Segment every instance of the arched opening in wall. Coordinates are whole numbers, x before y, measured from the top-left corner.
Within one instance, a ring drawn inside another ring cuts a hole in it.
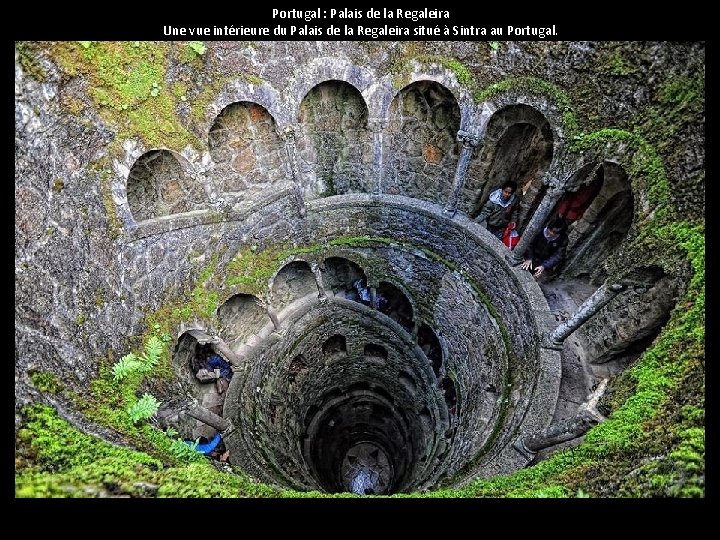
[[[271,289],[272,305],[278,310],[282,310],[296,300],[310,294],[318,295],[318,289],[314,274],[307,262],[303,261],[294,261],[281,268],[274,278]]]
[[[379,345],[373,344],[366,344],[364,347],[364,357],[368,360],[376,360],[383,361],[387,360],[388,356],[387,350],[383,347]]]
[[[201,209],[206,206],[206,195],[201,185],[188,175],[174,154],[167,150],[152,150],[139,157],[131,168],[127,181],[127,194],[128,204],[135,220],[139,222],[152,219]]]
[[[305,196],[309,199],[347,193],[368,192],[372,191],[372,137],[367,127],[368,111],[363,95],[353,86],[345,81],[333,80],[318,84],[307,93],[301,102],[298,118],[305,135],[297,141],[298,161],[305,184]]]
[[[205,337],[205,342],[209,339],[208,335],[195,330],[182,334],[178,340],[174,349],[172,359],[173,367],[184,390],[190,393],[194,393],[198,390],[199,383],[195,376],[197,365],[196,359],[202,345],[198,341],[198,336]]]
[[[220,325],[219,334],[226,343],[233,348],[243,344],[252,336],[258,334],[263,327],[270,322],[270,318],[257,297],[245,294],[235,294],[217,309],[217,315]]]
[[[520,231],[524,228],[542,199],[542,178],[552,159],[553,151],[553,133],[548,120],[536,109],[527,105],[512,105],[503,108],[494,113],[488,124],[479,161],[477,173],[468,176],[465,188],[467,205],[460,206],[473,217],[477,216],[492,192],[500,187],[507,179],[517,183],[520,201],[515,220]]]
[[[331,291],[336,296],[350,299],[356,301],[360,301],[359,288],[367,289],[367,279],[364,270],[356,263],[345,258],[339,257],[331,257],[324,260],[321,270],[323,281],[323,286]]]
[[[446,202],[451,190],[460,148],[456,140],[461,118],[459,105],[454,95],[445,87],[435,81],[417,81],[402,89],[392,101],[389,114],[388,141],[382,181],[385,192],[433,201],[439,204]]]
[[[419,326],[418,333],[418,344],[425,354],[432,366],[433,371],[438,379],[440,378],[441,369],[443,365],[442,350],[439,340],[431,327],[424,323]]]
[[[408,372],[404,371],[400,371],[398,375],[398,380],[405,388],[410,394],[415,394],[417,389],[417,384],[412,376]]]
[[[211,157],[215,165],[213,175],[218,191],[248,198],[252,198],[260,192],[282,181],[289,181],[285,165],[285,152],[283,143],[277,132],[276,122],[270,113],[262,105],[244,101],[230,104],[224,108],[216,118],[209,132],[209,147]]]
[[[233,375],[230,363],[217,352],[213,345],[214,339],[202,330],[189,330],[180,336],[173,354],[172,363],[181,385],[187,394],[191,395],[203,407],[218,415],[222,416],[226,392]],[[217,434],[217,430],[201,422],[180,414],[172,425],[179,433],[181,437],[193,439],[203,438],[209,441]]]
[[[576,176],[583,179],[581,183],[570,181],[576,184],[574,189],[568,189],[557,204],[553,212],[553,216],[561,217],[570,225],[580,220],[602,188],[604,181],[604,168],[599,164],[589,164],[580,170]]]
[[[177,342],[172,355],[172,364],[178,380],[185,393],[197,397],[201,394],[201,384],[195,376],[196,358],[201,346],[193,333],[187,332],[180,336]],[[182,414],[175,414],[172,408],[167,409],[172,412],[166,417],[163,407],[157,412],[163,427],[173,427],[181,437],[189,439],[193,437],[195,429],[199,427],[195,419]]]
[[[403,292],[396,286],[388,282],[381,281],[378,286],[376,297],[378,310],[388,316],[402,326],[409,332],[412,332],[414,324],[412,304]]]
[[[440,385],[449,414],[452,419],[458,416],[460,412],[460,407],[454,381],[449,377],[444,377],[441,382]]]
[[[346,340],[345,336],[337,334],[332,336],[323,343],[322,347],[322,351],[324,355],[329,356],[344,355],[347,353],[347,349]]]
[[[297,378],[307,371],[309,366],[309,363],[302,353],[294,357],[291,361],[288,367],[288,382],[291,384],[295,382]]]
[[[670,318],[670,314],[677,301],[679,290],[678,280],[664,273],[661,268],[653,266],[639,269],[630,275],[628,289],[617,296],[595,316],[581,328],[579,334],[584,345],[583,349],[588,363],[594,376],[599,379],[611,376],[623,370],[635,361],[652,343]]]
[[[600,284],[606,277],[603,263],[625,239],[632,223],[634,215],[634,206],[632,193],[627,175],[619,165],[606,161],[597,170],[595,178],[587,178],[588,187],[578,190],[579,197],[562,200],[555,209],[572,219],[568,229],[568,244],[566,261],[561,270],[562,277],[575,277],[590,276],[594,284]]]

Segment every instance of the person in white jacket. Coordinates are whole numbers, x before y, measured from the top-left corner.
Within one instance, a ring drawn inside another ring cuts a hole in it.
[[[476,220],[480,225],[484,222],[487,229],[499,239],[502,239],[503,232],[509,223],[514,220],[518,205],[519,198],[516,193],[517,189],[517,183],[511,180],[506,180],[501,187],[491,193],[488,199],[482,208]]]

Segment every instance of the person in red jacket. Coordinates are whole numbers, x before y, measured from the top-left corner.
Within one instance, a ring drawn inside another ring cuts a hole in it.
[[[564,195],[558,206],[557,215],[565,219],[567,225],[580,219],[596,197],[602,187],[603,182],[599,179],[590,184],[581,187],[575,192],[569,192]]]

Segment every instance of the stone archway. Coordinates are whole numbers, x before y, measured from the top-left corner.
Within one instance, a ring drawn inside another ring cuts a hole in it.
[[[213,177],[218,191],[251,198],[255,194],[282,181],[287,180],[284,167],[285,151],[284,146],[277,132],[276,122],[270,113],[262,106],[255,103],[242,101],[230,104],[222,110],[215,120],[209,132],[209,144],[210,154],[215,164]]]
[[[311,89],[302,100],[298,118],[305,136],[297,140],[298,156],[305,184],[305,197],[309,199],[347,193],[368,192],[372,191],[372,137],[367,127],[368,110],[362,94],[352,85],[344,81],[332,80],[320,83]]]
[[[518,183],[518,191],[522,196],[517,219],[519,230],[529,220],[544,194],[542,180],[544,173],[552,160],[553,150],[553,138],[552,129],[547,119],[536,109],[527,105],[518,104],[505,107],[496,112],[489,121],[477,168],[469,176],[464,190],[467,197],[461,208],[472,216],[476,216],[492,191],[498,188],[505,180],[512,180]]]
[[[231,347],[245,343],[251,336],[258,333],[264,325],[271,321],[267,313],[261,306],[259,298],[253,295],[237,294],[230,298],[217,309],[217,317],[220,324],[219,334]]]
[[[356,263],[348,259],[341,257],[329,257],[323,262],[322,269],[323,284],[325,288],[330,290],[335,295],[355,299],[356,293],[356,289],[353,284],[360,279],[362,287],[367,287],[367,279],[364,270]]]
[[[280,269],[273,280],[271,292],[271,301],[274,308],[278,310],[282,310],[293,302],[309,294],[318,293],[317,283],[315,280],[315,276],[308,263],[304,261],[294,261],[287,264]]]
[[[136,160],[130,171],[127,182],[127,197],[129,206],[135,220],[139,222],[160,217],[187,212],[204,208],[207,198],[201,185],[188,175],[175,155],[168,150],[153,150],[144,154]]]
[[[384,168],[383,181],[384,191],[391,194],[398,194],[432,201],[440,204],[446,201],[451,189],[459,153],[456,137],[460,126],[460,108],[453,94],[439,83],[432,81],[418,81],[406,87],[397,94],[391,104],[389,113],[390,119],[388,129],[388,156]]]
[[[378,286],[377,290],[378,304],[378,310],[387,315],[410,332],[413,330],[413,308],[411,302],[403,292],[397,287],[389,282],[381,281]]]
[[[601,186],[585,211],[567,227],[569,240],[566,261],[560,271],[564,277],[591,277],[593,282],[597,284],[601,283],[606,277],[602,264],[617,248],[625,239],[633,220],[633,198],[627,174],[619,165],[607,161],[597,171],[597,176],[588,182],[591,186],[600,182]]]
[[[436,334],[431,327],[424,323],[419,325],[418,334],[418,344],[425,354],[432,366],[433,371],[439,380],[443,366],[442,348]]]

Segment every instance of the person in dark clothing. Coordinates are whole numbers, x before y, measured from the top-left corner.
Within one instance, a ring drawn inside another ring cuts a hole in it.
[[[568,243],[568,239],[565,229],[565,220],[561,218],[554,218],[531,243],[524,255],[524,261],[521,266],[523,269],[531,271],[536,279],[546,271],[556,267],[565,258],[565,251]]]
[[[364,285],[362,279],[358,279],[353,282],[353,286],[356,292],[360,302],[366,305],[370,305],[371,301],[371,293],[369,288]]]
[[[205,344],[199,353],[194,366],[196,378],[202,383],[215,382],[218,391],[221,395],[228,388],[229,382],[233,375],[230,363],[216,353],[209,344]]]
[[[228,362],[220,356],[214,353],[212,353],[209,358],[207,363],[210,369],[215,370],[219,370],[219,376],[228,379],[232,379],[232,371],[230,363]]]
[[[499,239],[502,240],[503,233],[508,224],[513,220],[517,210],[519,199],[516,193],[517,189],[517,183],[511,180],[504,182],[500,188],[492,192],[490,196],[482,208],[476,220],[480,225],[484,222],[487,229]]]

